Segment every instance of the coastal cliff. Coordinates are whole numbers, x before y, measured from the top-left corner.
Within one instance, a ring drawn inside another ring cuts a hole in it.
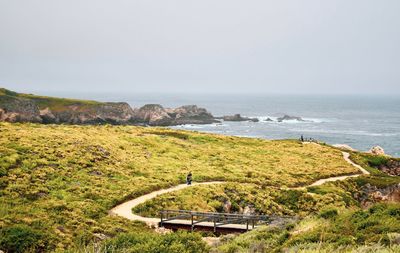
[[[72,124],[99,124],[103,123],[116,124],[129,124],[133,115],[133,111],[131,107],[126,103],[103,103],[89,106],[75,105],[68,105],[64,108],[60,110],[55,110],[48,107],[40,110],[40,115],[42,119],[43,123],[53,123],[57,124],[61,123]]]
[[[0,95],[0,121],[17,122],[33,122],[38,123],[42,122],[39,110],[36,104],[32,101],[28,99],[9,96],[4,95]]]
[[[173,109],[165,108],[157,104],[149,104],[139,108],[132,109],[127,103],[121,102],[114,103],[49,97],[18,93],[0,88],[0,121],[15,122],[29,122],[51,124],[100,124],[133,125],[167,126],[185,124],[208,124],[217,122],[211,113],[204,108],[200,108],[195,105],[188,105]]]

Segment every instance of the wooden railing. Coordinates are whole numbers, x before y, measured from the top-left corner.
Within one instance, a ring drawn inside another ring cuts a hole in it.
[[[215,232],[216,232],[217,228],[222,226],[231,224],[236,225],[240,224],[245,225],[245,229],[247,232],[250,228],[254,228],[257,224],[270,222],[270,217],[265,215],[259,215],[237,214],[226,213],[206,212],[202,212],[183,210],[161,210],[160,213],[160,219],[161,217],[160,226],[169,221],[177,220],[181,220],[190,221],[191,228],[192,232],[197,224],[208,222]]]

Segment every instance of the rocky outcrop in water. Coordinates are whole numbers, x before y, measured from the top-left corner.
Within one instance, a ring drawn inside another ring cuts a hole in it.
[[[140,123],[149,125],[154,126],[167,126],[171,124],[172,120],[172,119],[165,109],[160,105],[156,104],[147,104],[134,111],[133,120],[136,123]]]
[[[294,120],[304,122],[305,120],[300,117],[296,116],[285,115],[282,117],[277,118],[277,121],[280,122],[291,120]]]
[[[216,123],[218,122],[211,113],[209,113],[206,109],[197,107],[196,105],[185,105],[187,106],[182,106],[175,109],[169,109],[169,115],[174,118],[173,123],[173,125],[190,124],[207,124]]]
[[[152,126],[167,126],[189,124],[209,124],[213,123],[218,122],[211,113],[209,113],[206,109],[198,107],[195,105],[187,105],[179,107],[174,109],[170,108],[165,108],[160,105],[156,104],[149,104],[134,110],[133,122],[145,124]]]
[[[226,121],[234,121],[238,122],[245,121],[257,122],[260,121],[256,118],[243,117],[239,114],[235,114],[233,115],[227,115],[222,117],[223,120]]]
[[[208,124],[217,122],[211,113],[209,113],[206,109],[197,107],[196,105],[188,105],[179,107],[174,109],[170,108],[164,108],[160,105],[156,104],[150,104],[142,107],[137,110],[135,110],[135,114],[133,118],[134,122],[147,124],[153,126],[168,126],[172,125],[193,124]]]

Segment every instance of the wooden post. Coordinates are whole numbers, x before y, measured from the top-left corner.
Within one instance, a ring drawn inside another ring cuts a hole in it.
[[[163,227],[163,213],[161,210],[160,214],[161,216],[160,227]]]
[[[248,231],[249,223],[248,219],[246,219],[246,231]]]
[[[255,220],[253,218],[252,223],[252,227],[254,230],[255,224]]]
[[[216,233],[216,222],[215,217],[213,217],[214,227],[214,233]]]
[[[193,218],[193,214],[191,214],[191,231],[193,232],[194,231]]]

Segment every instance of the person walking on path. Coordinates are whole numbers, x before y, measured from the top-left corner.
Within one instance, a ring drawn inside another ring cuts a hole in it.
[[[192,183],[192,174],[190,171],[186,178],[187,185],[191,185]]]

